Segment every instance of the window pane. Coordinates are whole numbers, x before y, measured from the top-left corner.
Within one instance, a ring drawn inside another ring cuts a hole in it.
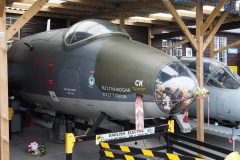
[[[181,57],[182,55],[182,49],[174,48],[173,51],[172,55],[174,56]]]
[[[168,47],[168,45],[167,40],[162,40],[162,47]]]
[[[220,61],[227,65],[227,50],[225,50],[219,53],[219,61]],[[223,48],[223,47],[227,46],[227,38],[225,37],[220,37],[219,42],[219,48]]]
[[[207,85],[212,86],[218,87],[220,88],[235,89],[239,88],[239,84],[234,80],[236,79],[233,79],[231,75],[223,69],[219,69],[210,79],[207,84]]]
[[[118,26],[110,22],[102,20],[84,20],[73,25],[68,31],[65,36],[65,44],[69,45],[82,41],[87,40],[85,39],[90,38],[102,35],[115,34],[115,35],[117,34],[125,37],[130,38],[126,31]]]
[[[173,63],[165,66],[161,71],[155,83],[155,98],[159,108],[165,113],[170,114],[168,113],[173,114],[178,112],[186,107],[191,103],[193,99],[189,99],[182,102],[182,100],[186,98],[190,98],[192,94],[197,82],[193,79],[194,75],[189,71],[185,69],[187,68],[181,64],[177,63]]]
[[[187,46],[186,51],[186,56],[188,57],[192,57],[192,48],[188,48]]]
[[[165,53],[171,56],[172,56],[172,49],[165,51]]]
[[[168,47],[172,45],[172,41],[170,40],[162,40],[162,47]]]

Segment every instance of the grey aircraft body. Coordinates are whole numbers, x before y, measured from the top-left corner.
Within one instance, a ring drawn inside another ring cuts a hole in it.
[[[214,59],[204,58],[204,78],[205,86],[210,93],[209,97],[209,113],[208,110],[208,99],[205,97],[205,118],[207,119],[209,114],[210,120],[219,122],[234,126],[239,125],[240,121],[240,111],[239,107],[240,101],[240,77],[236,74],[227,66],[221,62]],[[180,60],[189,68],[196,74],[196,57],[182,57]],[[190,116],[196,116],[196,103],[192,103],[189,108],[189,112]]]
[[[34,106],[51,110],[84,118],[93,118],[98,116],[102,112],[115,119],[129,120],[134,119],[135,113],[135,105],[136,95],[140,95],[143,97],[144,105],[145,118],[152,118],[167,117],[171,114],[179,113],[188,106],[194,99],[192,97],[194,90],[198,85],[195,76],[186,66],[182,65],[180,61],[173,58],[154,48],[132,40],[125,30],[107,21],[101,20],[86,20],[77,23],[68,29],[61,29],[44,32],[23,38],[15,43],[9,50],[9,83],[11,91],[21,97]]]

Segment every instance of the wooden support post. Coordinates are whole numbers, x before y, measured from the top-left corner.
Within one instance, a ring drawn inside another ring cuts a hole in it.
[[[121,12],[119,13],[120,25],[123,29],[125,25],[125,17],[124,13]]]
[[[1,150],[0,155],[0,159],[3,160],[9,160],[9,123],[8,118],[9,120],[8,113],[8,82],[7,63],[7,56],[6,37],[5,33],[6,31],[6,15],[5,10],[6,0],[1,0],[0,3],[0,29],[0,141],[1,145],[0,148]]]
[[[179,15],[173,5],[170,1],[171,0],[162,0],[162,1],[165,6],[170,12],[178,24],[184,34],[190,41],[190,42],[195,50],[197,50],[198,47],[196,42],[194,38],[191,33],[187,27],[184,22]]]
[[[148,27],[148,45],[151,46],[152,46],[152,29],[151,25],[149,26]]]
[[[196,55],[196,76],[200,87],[202,87],[204,86],[204,82],[203,65],[203,52],[204,54],[203,45],[203,36],[201,33],[201,28],[203,24],[203,3],[201,2],[197,2],[196,7],[196,39],[198,50],[197,48]],[[198,100],[197,98],[197,110],[196,108],[197,114],[197,139],[200,141],[204,141],[204,100],[203,98],[199,98]]]
[[[48,2],[48,0],[37,0],[21,17],[9,28],[8,28],[6,33],[7,39],[7,41],[12,38],[13,35],[17,33],[17,31],[21,29],[36,13],[42,8],[42,6]]]

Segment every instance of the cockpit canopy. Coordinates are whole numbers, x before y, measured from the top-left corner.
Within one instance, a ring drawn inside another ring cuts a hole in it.
[[[67,31],[65,35],[64,40],[66,46],[70,46],[78,43],[84,42],[88,40],[93,40],[93,39],[107,36],[116,35],[125,37],[129,39],[130,39],[130,37],[124,29],[108,21],[95,19],[91,19],[89,20],[85,20],[77,23],[70,27],[68,31]]]
[[[204,58],[204,80],[206,85],[221,88],[232,89],[236,89],[240,87],[240,76],[235,73],[227,66],[221,62],[214,59],[206,58]],[[183,57],[180,59],[182,63],[184,63],[195,75],[196,73],[196,58],[194,57]]]

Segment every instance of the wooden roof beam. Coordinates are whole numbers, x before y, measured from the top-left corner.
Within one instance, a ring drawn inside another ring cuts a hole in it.
[[[56,14],[59,14],[73,18],[80,17],[80,16],[83,17],[83,15],[88,16],[92,14],[92,12],[91,11],[87,11],[83,12],[85,11],[69,10],[65,10],[57,8],[46,8],[44,7],[39,10],[43,13],[41,14],[37,14],[40,16],[44,16],[44,14],[45,14],[47,18],[47,15],[50,15],[49,13],[52,13],[56,15],[57,16]],[[31,6],[27,5],[11,4],[13,5],[9,5],[7,6],[11,8],[7,10],[8,13],[13,12],[17,13],[19,11],[14,10],[14,8],[19,8],[28,10]],[[22,14],[21,12],[18,14]],[[47,14],[46,13],[43,12],[47,12]],[[52,17],[54,16],[49,16]]]
[[[228,10],[224,12],[216,24],[211,31],[210,34],[205,41],[203,47],[204,47],[204,51],[205,50],[207,46],[208,46],[210,42],[214,37],[217,32],[225,20],[228,15],[229,15],[229,11]]]
[[[171,13],[181,29],[185,35],[190,41],[190,42],[194,48],[196,51],[198,47],[197,48],[197,44],[191,33],[181,18],[177,12],[173,5],[169,0],[168,1],[164,1],[164,0],[162,1],[165,6]]]
[[[114,10],[107,11],[103,11],[101,15],[99,13],[98,16],[103,16],[108,15],[114,13],[129,12],[129,11],[142,8],[156,4],[157,4],[161,1],[159,0],[151,0],[147,1],[142,1],[132,2],[118,7],[114,8]]]
[[[47,3],[48,0],[37,0],[21,17],[9,28],[7,29],[6,34],[6,39],[9,40],[13,35],[17,33],[18,30],[22,28],[22,26],[23,26],[38,12],[42,7],[43,6]]]
[[[163,49],[162,50],[166,51],[171,49],[182,45],[190,42],[189,39],[185,39],[185,40],[180,41],[177,43],[176,43],[173,45]],[[204,36],[209,34],[211,32],[209,31],[208,31],[204,33]],[[196,37],[195,35],[194,37]]]
[[[176,23],[176,22],[172,16],[173,15],[169,14],[171,16],[167,17],[169,16],[160,15],[146,14],[137,13],[133,12],[125,12],[126,17],[132,17],[137,16],[145,18],[149,18],[153,19],[157,21],[163,21],[163,23],[166,23],[164,24],[169,25],[171,23]],[[186,22],[189,23],[194,22],[194,19],[190,20],[189,21],[188,17],[181,17],[184,19],[186,18],[187,19]]]
[[[157,0],[152,0],[148,1],[134,2],[118,7],[120,8],[116,10],[119,12],[129,11],[131,10],[138,9],[149,6],[156,4],[157,4],[161,1]]]
[[[77,3],[91,5],[98,7],[103,7],[112,8],[116,8],[117,6],[112,3],[111,3],[106,0],[65,0],[68,2]]]
[[[62,19],[77,18],[72,15],[63,15],[55,14],[40,12],[41,13],[37,13],[35,16],[47,17],[58,18]],[[11,9],[7,8],[6,11],[6,13],[20,14],[21,15],[25,13],[27,11],[19,10]]]
[[[216,54],[223,51],[228,49],[229,48],[235,47],[240,45],[240,40],[239,40],[235,42],[233,42],[233,43],[228,45],[224,47],[214,51],[214,54]]]
[[[99,7],[117,7],[111,3],[104,1],[106,0],[100,0],[102,1],[98,0],[66,0],[66,2],[69,2],[81,4],[93,5]],[[24,3],[28,4],[32,4],[37,0],[14,0],[14,2]],[[55,3],[51,3],[49,2],[45,5],[49,5],[49,6],[53,4],[57,4]],[[65,5],[64,3],[61,4]]]
[[[227,1],[228,0],[220,0],[220,1],[217,6],[216,6],[212,12],[205,21],[202,27],[201,28],[201,34],[202,34],[207,30],[214,20],[218,15],[221,9]]]
[[[92,8],[78,7],[76,6],[66,5],[55,4],[50,6],[45,5],[45,7],[41,8],[40,11],[50,12],[54,12],[55,9],[57,14],[58,12],[58,11],[64,14],[64,9],[68,9],[72,11],[69,12],[76,12],[76,14],[78,14],[80,10],[82,14],[83,11],[92,12],[96,12],[96,10]],[[7,5],[7,7],[16,8],[25,9],[29,9],[31,6],[24,4],[14,4],[14,3],[10,5]],[[68,12],[70,11],[65,11]],[[61,12],[62,10],[63,12]],[[58,6],[60,7],[57,7]]]
[[[46,6],[58,8],[68,9],[77,10],[82,10],[87,7],[81,6],[79,6],[63,3],[60,4],[49,2],[45,4],[47,5]],[[90,3],[91,2],[85,3],[81,3],[81,1],[77,0],[66,0],[69,2],[73,2],[77,3],[78,2],[80,4],[91,4],[93,6],[96,4],[96,7],[102,7],[115,8],[116,6],[111,3],[97,1],[98,3],[92,3],[94,2]],[[34,0],[15,0],[15,2],[26,4],[32,4],[36,1]],[[93,10],[92,8],[90,9],[90,6],[89,8],[90,10]],[[102,5],[97,5],[97,4],[101,4]]]
[[[146,27],[150,25],[145,23],[131,22],[127,20],[125,20],[124,23],[126,25],[140,26],[142,26]],[[112,20],[111,22],[115,24],[121,25],[120,24],[120,20]]]
[[[168,51],[169,50],[177,47],[190,42],[189,39],[186,39],[182,41],[178,41],[180,42],[166,48],[162,48],[163,51]]]
[[[181,18],[182,17],[183,17],[195,19],[196,18],[196,14],[194,13],[189,13],[185,12],[184,14],[184,11],[177,11],[177,12]],[[172,16],[170,12],[167,10],[162,9],[158,9],[154,11],[156,11],[156,13],[153,13],[149,14],[150,19],[151,18],[156,17],[156,18],[159,16],[153,14],[163,13],[168,14]],[[169,19],[169,20],[174,21],[173,17],[172,17],[170,18]],[[150,10],[152,11],[151,8]]]

